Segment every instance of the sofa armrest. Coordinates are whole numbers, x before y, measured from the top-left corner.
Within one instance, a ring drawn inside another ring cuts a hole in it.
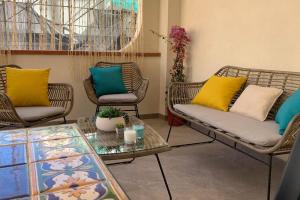
[[[199,91],[202,87],[206,81],[202,82],[197,82],[189,83],[179,82],[171,83],[171,84],[168,89],[168,102],[167,100],[168,105],[168,109],[172,112],[174,112],[173,105],[178,104],[189,104]]]
[[[16,111],[14,106],[8,96],[4,93],[0,92],[0,124],[15,124],[24,125],[25,123],[19,116]]]
[[[142,78],[142,80],[141,84],[137,90],[135,91],[134,92],[138,99],[137,100],[138,103],[142,101],[144,99],[147,92],[148,87],[149,83],[149,79],[145,78]]]
[[[73,88],[71,85],[64,83],[49,83],[48,86],[48,93],[49,99],[51,106],[57,106],[64,107],[65,109],[65,115],[67,115],[71,112],[73,105],[74,99],[74,95]]]
[[[300,129],[300,114],[298,114],[292,119],[285,131],[283,135],[283,137],[279,145],[278,146],[278,150],[276,151],[291,151],[292,147],[294,143],[298,133],[299,133]]]
[[[97,105],[99,104],[98,98],[97,97],[92,83],[91,78],[88,78],[84,80],[84,86],[88,99],[93,103]]]

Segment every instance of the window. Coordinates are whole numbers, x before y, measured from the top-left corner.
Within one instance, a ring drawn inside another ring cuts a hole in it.
[[[117,51],[125,47],[133,38],[137,30],[138,0],[0,0],[0,50],[52,50],[85,51]]]

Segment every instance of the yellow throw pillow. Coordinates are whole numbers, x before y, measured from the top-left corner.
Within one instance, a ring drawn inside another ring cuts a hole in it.
[[[48,83],[49,73],[50,69],[19,69],[7,67],[6,70],[7,80],[6,87],[8,96],[12,102],[14,106],[49,106],[50,104],[48,97]]]
[[[228,107],[231,101],[235,94],[239,91],[242,86],[246,81],[246,77],[226,77],[212,76],[204,85],[202,88],[194,98],[192,101],[193,104],[199,104],[208,107],[224,111],[228,111]]]

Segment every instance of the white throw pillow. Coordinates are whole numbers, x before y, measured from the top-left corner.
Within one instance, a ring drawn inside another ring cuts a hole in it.
[[[249,85],[242,93],[231,108],[229,112],[234,112],[243,115],[256,119],[260,121],[264,121],[267,117],[269,112],[276,101],[281,94],[282,94],[283,90],[276,88],[267,87],[263,87],[255,85]]]

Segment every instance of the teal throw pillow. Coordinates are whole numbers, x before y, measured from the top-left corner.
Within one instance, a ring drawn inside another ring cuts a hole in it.
[[[89,69],[92,76],[93,82],[97,97],[104,95],[111,94],[117,94],[126,93],[128,92],[123,82],[122,70],[121,66],[112,66],[108,67],[92,67]]]
[[[281,135],[283,134],[289,123],[293,118],[293,117],[299,113],[300,113],[300,89],[299,89],[295,92],[289,97],[286,100],[281,106],[278,111],[276,115],[275,120],[279,125],[279,131]]]

